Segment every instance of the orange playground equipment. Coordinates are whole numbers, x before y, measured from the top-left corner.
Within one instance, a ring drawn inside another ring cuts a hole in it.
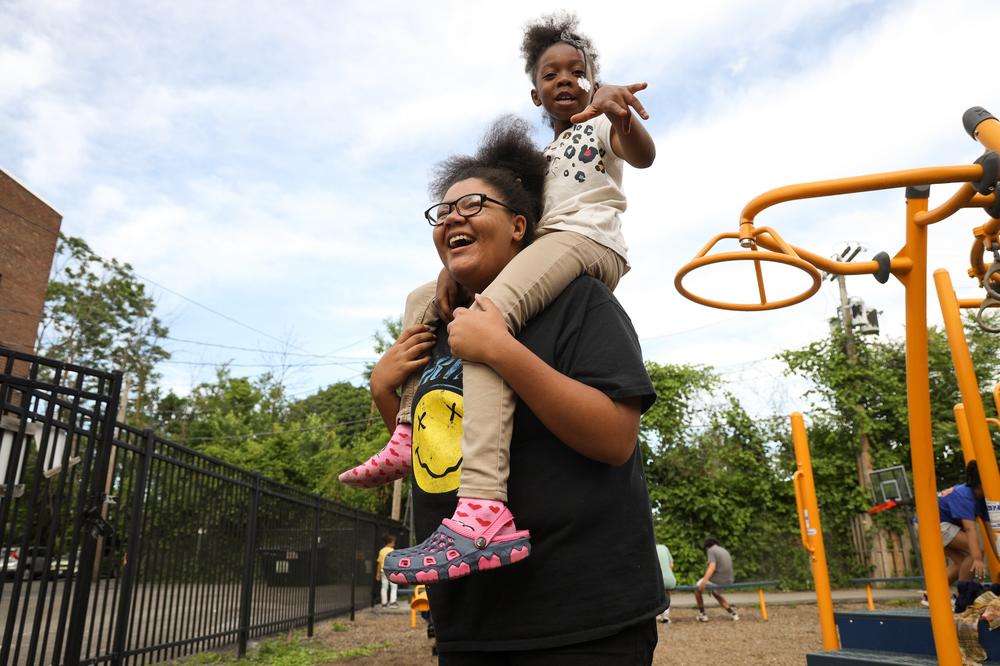
[[[972,107],[962,117],[966,129],[986,150],[973,164],[922,168],[784,186],[764,193],[751,200],[742,211],[737,230],[717,234],[675,276],[675,287],[684,297],[710,307],[741,311],[758,311],[782,308],[804,301],[819,291],[821,271],[841,275],[872,275],[882,284],[894,276],[905,289],[906,365],[911,464],[921,552],[929,602],[934,649],[938,663],[948,666],[961,665],[956,628],[952,613],[938,513],[931,427],[928,364],[927,310],[928,268],[927,264],[928,228],[965,208],[985,208],[990,220],[974,230],[970,273],[985,289],[985,298],[978,300],[948,301],[946,323],[959,306],[978,308],[981,325],[984,310],[1000,304],[1000,201],[995,194],[1000,168],[1000,122],[982,107]],[[851,263],[828,258],[787,243],[773,228],[756,226],[756,217],[770,207],[789,201],[890,189],[905,188],[905,242],[894,257],[882,252],[870,260]],[[795,478],[804,546],[813,560],[825,650],[838,648],[818,514],[801,416],[792,415],[796,453],[803,452]],[[757,298],[747,302],[725,302],[694,294],[684,281],[692,272],[725,262],[751,262],[756,280]],[[770,263],[802,271],[809,285],[799,293],[770,300],[764,284],[764,265]],[[963,369],[959,371],[963,399],[977,454],[980,446],[990,446],[982,404],[965,392],[972,389]],[[993,452],[978,455],[988,502],[1000,500],[1000,473]],[[961,183],[952,196],[935,208],[929,209],[930,185]],[[712,252],[720,241],[738,241],[738,249]],[[937,275],[939,293],[948,294],[950,282]],[[984,252],[994,255],[988,267],[983,258]],[[812,663],[834,663],[820,659]]]

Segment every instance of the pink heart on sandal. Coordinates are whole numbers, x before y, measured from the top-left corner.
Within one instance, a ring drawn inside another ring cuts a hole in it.
[[[471,574],[471,569],[468,564],[463,562],[459,565],[453,565],[448,568],[448,577],[451,579],[462,577]]]
[[[423,583],[431,582],[435,582],[439,580],[439,576],[435,570],[428,571],[418,571],[415,575],[416,581]]]

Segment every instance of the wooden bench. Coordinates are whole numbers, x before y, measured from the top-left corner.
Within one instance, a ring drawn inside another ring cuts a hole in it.
[[[770,580],[766,581],[755,581],[732,583],[724,585],[720,585],[709,582],[705,587],[705,592],[739,589],[755,589],[758,591],[762,621],[767,621],[768,619],[764,594],[764,588],[770,587],[774,587],[778,584],[778,580]],[[696,586],[686,585],[678,585],[670,591],[687,592],[694,592],[697,588]]]
[[[875,609],[872,593],[872,585],[879,583],[914,583],[923,584],[925,579],[921,576],[913,577],[884,577],[862,578],[852,578],[847,581],[852,585],[857,585],[864,584],[866,590],[867,606],[870,611],[874,611]]]

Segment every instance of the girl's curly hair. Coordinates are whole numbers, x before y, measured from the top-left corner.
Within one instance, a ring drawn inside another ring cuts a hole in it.
[[[591,75],[595,81],[598,76],[598,54],[590,38],[578,31],[579,18],[574,14],[563,11],[543,16],[537,21],[526,25],[521,50],[525,63],[525,71],[533,85],[539,59],[548,48],[560,42],[566,43],[579,49],[584,53],[591,70]]]
[[[507,115],[499,118],[487,131],[474,155],[454,155],[441,162],[435,167],[429,189],[432,197],[439,201],[451,186],[460,181],[472,178],[478,178],[490,184],[505,203],[527,219],[524,243],[530,242],[543,210],[544,181],[549,164],[530,137],[531,127],[527,122],[515,116]]]

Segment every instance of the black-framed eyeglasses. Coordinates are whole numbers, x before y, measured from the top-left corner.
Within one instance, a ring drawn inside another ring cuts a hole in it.
[[[503,206],[515,214],[519,214],[517,210],[506,204],[483,193],[469,193],[452,202],[440,202],[429,207],[424,213],[425,217],[431,226],[439,226],[452,210],[457,210],[458,214],[464,217],[470,217],[479,214],[487,201]]]

